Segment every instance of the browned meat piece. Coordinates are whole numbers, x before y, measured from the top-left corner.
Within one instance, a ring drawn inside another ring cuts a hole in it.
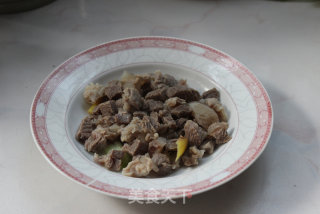
[[[83,95],[87,103],[94,104],[103,99],[104,95],[104,86],[103,86],[98,83],[95,84],[91,83],[85,88]]]
[[[185,100],[178,97],[174,97],[170,98],[165,101],[165,105],[169,107],[171,109],[180,105],[185,104],[186,104],[186,101]]]
[[[205,139],[207,135],[206,131],[205,131],[196,123],[190,120],[188,120],[184,126],[185,136],[188,140],[188,144],[191,146],[199,146],[203,141]]]
[[[215,122],[219,122],[219,118],[216,112],[212,109],[206,105],[199,102],[191,102],[193,103],[189,103],[189,105],[193,112],[193,114],[192,114],[196,122],[206,130],[207,130],[210,125]]]
[[[183,164],[186,166],[195,166],[199,164],[199,159],[201,159],[202,158],[204,154],[204,150],[200,150],[195,146],[191,146],[193,147],[189,147],[189,148],[184,154],[181,159],[182,159]]]
[[[150,99],[162,101],[164,102],[167,98],[166,92],[167,88],[168,87],[165,87],[161,88],[151,91],[146,94],[145,99]]]
[[[171,130],[166,134],[166,138],[169,139],[175,139],[179,137],[179,135],[176,131],[172,130],[171,132]]]
[[[127,165],[127,167],[122,170],[122,174],[126,176],[137,177],[144,177],[148,175],[152,169],[153,167],[153,163],[151,159],[148,154],[147,154],[143,156],[139,155],[135,156],[133,160]]]
[[[114,116],[115,118],[115,122],[119,124],[125,124],[125,125],[129,124],[132,119],[132,115],[129,113],[124,112],[120,112]]]
[[[122,158],[124,154],[123,151],[117,150],[111,150],[107,155],[103,155],[99,156],[99,155],[95,153],[94,156],[94,161],[99,164],[113,171],[120,171],[121,169]]]
[[[137,118],[139,117],[134,117],[128,125],[122,129],[121,134],[121,141],[123,142],[127,142],[128,144],[132,144],[134,139],[138,138],[143,140],[149,141],[158,136],[155,129],[152,125],[149,116],[144,116],[143,119]]]
[[[209,99],[205,99],[205,103],[217,113],[220,121],[225,122],[229,121],[228,120],[228,117],[224,108],[221,103],[220,103],[218,99],[214,98],[207,98]]]
[[[213,123],[213,124],[209,126],[208,131],[208,135],[214,138],[216,144],[223,144],[231,140],[231,138],[228,134],[227,131],[228,127],[228,123],[224,122],[219,122],[217,123]]]
[[[167,110],[160,110],[159,113],[159,118],[162,120],[163,124],[167,125],[169,129],[176,129],[176,123],[174,119],[172,117],[169,111]]]
[[[115,122],[116,124],[115,117],[116,116],[107,116],[101,117],[103,116],[99,115],[99,119],[97,121],[97,125],[100,125],[105,128],[110,126],[114,124]]]
[[[152,112],[154,111],[158,111],[163,109],[164,107],[163,103],[161,101],[151,100],[153,99],[149,99],[145,101],[146,105],[148,106],[148,110]]]
[[[160,153],[155,153],[152,158],[153,166],[153,171],[154,171],[159,175],[163,176],[169,174],[172,170],[173,167],[172,166],[170,163],[170,160],[168,156],[164,154]]]
[[[170,139],[169,141],[168,139],[166,146],[165,147],[167,151],[177,151],[177,144],[176,143],[177,139]]]
[[[115,100],[119,98],[121,98],[122,92],[122,86],[120,81],[116,80],[113,80],[109,82],[108,83],[104,90],[104,94],[111,100]]]
[[[145,116],[149,115],[145,112],[143,111],[136,111],[134,112],[133,113],[133,117],[139,117],[141,119]]]
[[[159,139],[152,140],[149,144],[148,149],[150,157],[151,156],[155,153],[161,153],[163,150],[166,144],[166,139],[162,137],[157,138]]]
[[[159,116],[158,112],[151,112],[150,115],[150,122],[155,129],[158,134],[159,132],[159,135],[165,134],[166,133],[168,129],[168,125],[164,124],[160,124],[159,119],[160,119]]]
[[[214,142],[212,140],[208,140],[204,142],[200,147],[200,149],[205,151],[206,154],[212,154],[214,149]]]
[[[180,118],[176,120],[176,123],[177,129],[183,129],[185,124],[188,119],[184,118]]]
[[[138,90],[134,88],[127,88],[123,90],[125,91],[124,92],[122,96],[123,102],[124,102],[123,109],[128,112],[132,112],[135,111],[140,110],[143,104],[143,100]]]
[[[85,142],[85,149],[89,152],[95,152],[99,153],[100,150],[104,148],[107,144],[107,140],[105,136],[105,129],[98,125],[96,129],[92,131],[91,135]]]
[[[116,105],[118,109],[123,109],[123,105],[124,105],[122,98],[121,98],[117,100],[116,101]]]
[[[101,114],[103,116],[110,116],[116,114],[118,111],[118,107],[117,109],[116,102],[113,100],[109,100],[111,101],[107,101],[102,103],[95,107],[94,112],[93,110],[93,114],[97,115]]]
[[[91,132],[96,128],[96,120],[94,116],[90,115],[88,116],[87,116],[82,120],[80,125],[76,134],[76,138],[79,142],[83,143],[91,136]]]
[[[184,117],[187,118],[191,117],[193,112],[189,105],[187,104],[182,104],[184,105],[180,105],[172,109],[171,110],[171,114],[176,118],[180,118]]]
[[[177,86],[169,87],[166,92],[167,97],[171,98],[172,97],[178,97],[182,99],[186,100],[186,102],[197,101],[200,99],[200,93],[195,90],[186,86],[176,85]]]
[[[135,139],[131,145],[127,144],[124,144],[123,148],[122,146],[122,151],[124,151],[132,155],[132,156],[139,155],[137,154],[141,155],[145,154],[148,150],[148,143],[139,139]]]
[[[144,96],[149,92],[152,90],[151,82],[153,78],[150,74],[139,74],[141,75],[136,75],[136,78],[134,84],[135,88],[137,88],[139,90],[140,94]]]
[[[153,89],[161,88],[166,86],[170,86],[170,87],[178,84],[178,81],[172,76],[168,74],[163,74],[160,72],[155,72],[154,78],[154,82],[153,80],[152,85]]]
[[[215,98],[219,100],[220,100],[220,92],[215,88],[213,88],[209,90],[204,92],[202,95],[203,100],[204,99],[211,98]]]

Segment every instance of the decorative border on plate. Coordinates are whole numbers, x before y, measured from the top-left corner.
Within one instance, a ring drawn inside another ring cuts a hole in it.
[[[138,38],[132,38],[115,41],[100,45],[83,52],[71,58],[55,69],[41,85],[34,99],[31,110],[31,127],[35,139],[42,152],[53,165],[67,176],[80,183],[99,191],[119,197],[126,198],[130,197],[130,189],[110,185],[93,179],[78,171],[63,159],[57,152],[52,144],[46,129],[46,109],[51,96],[61,81],[77,68],[95,58],[124,50],[140,48],[167,48],[189,52],[206,58],[217,63],[231,71],[234,75],[238,77],[248,89],[254,100],[258,114],[257,127],[254,137],[250,145],[243,155],[228,168],[217,175],[203,181],[188,186],[163,190],[156,190],[159,194],[155,197],[161,198],[168,197],[178,197],[182,196],[182,192],[176,190],[183,189],[189,189],[188,194],[193,194],[219,186],[239,174],[252,164],[261,153],[265,147],[271,134],[273,119],[271,102],[263,86],[251,72],[239,62],[231,57],[213,48],[204,45],[181,39],[162,37],[140,37]],[[39,104],[45,108],[43,115],[36,115],[36,109]],[[206,51],[203,52],[195,52],[194,47],[199,47]],[[148,193],[143,191],[140,198],[146,198]],[[212,178],[222,176],[216,181],[212,182]]]

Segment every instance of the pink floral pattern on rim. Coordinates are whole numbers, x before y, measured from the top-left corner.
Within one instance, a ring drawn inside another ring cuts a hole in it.
[[[120,197],[128,197],[130,193],[130,189],[110,185],[93,179],[80,172],[69,164],[61,157],[52,144],[46,129],[46,113],[48,102],[52,94],[61,81],[64,79],[78,67],[98,57],[123,50],[139,48],[165,48],[186,51],[190,51],[189,46],[195,47],[199,47],[205,50],[204,53],[197,53],[201,56],[217,63],[226,68],[242,81],[249,91],[254,100],[258,114],[256,131],[253,139],[249,147],[238,160],[234,162],[231,166],[220,173],[229,172],[227,176],[223,176],[215,182],[211,182],[211,178],[202,181],[194,184],[179,188],[189,189],[189,194],[192,194],[213,188],[224,183],[239,174],[251,164],[260,154],[263,150],[271,134],[273,119],[271,103],[269,98],[263,86],[251,72],[236,60],[219,51],[207,46],[189,41],[174,38],[154,37],[141,37],[121,40],[108,43],[95,47],[77,55],[68,60],[51,73],[47,79],[43,82],[34,99],[31,111],[31,126],[34,137],[41,151],[54,166],[69,177],[96,190]],[[171,189],[169,190],[159,190],[157,197],[161,198],[169,196],[173,197],[177,197],[181,196],[181,192]],[[36,110],[39,104],[44,105],[44,111],[42,115],[37,115]],[[146,198],[146,192],[140,196]]]

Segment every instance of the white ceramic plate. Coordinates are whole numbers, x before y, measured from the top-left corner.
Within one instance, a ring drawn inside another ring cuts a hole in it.
[[[181,197],[185,195],[193,195],[216,187],[230,180],[238,175],[251,165],[262,152],[267,144],[272,130],[273,118],[271,103],[266,91],[254,75],[237,60],[209,46],[189,41],[174,38],[160,37],[140,37],[120,40],[111,42],[97,46],[74,56],[55,69],[42,84],[35,96],[31,111],[31,128],[36,144],[41,152],[51,165],[70,179],[87,187],[105,194],[122,198],[129,198],[133,196],[142,199],[148,198],[151,192],[154,198]],[[86,114],[87,106],[82,97],[82,93],[86,85],[91,82],[97,82],[104,83],[112,79],[118,79],[124,70],[135,73],[145,73],[159,70],[164,73],[168,73],[178,78],[187,79],[189,85],[202,92],[215,86],[220,90],[222,103],[226,108],[229,115],[229,131],[232,136],[232,140],[219,148],[210,156],[203,159],[198,167],[190,168],[183,168],[166,177],[160,178],[135,178],[123,176],[119,173],[112,172],[94,163],[91,155],[84,150],[83,146],[76,141],[74,137],[81,120]]]

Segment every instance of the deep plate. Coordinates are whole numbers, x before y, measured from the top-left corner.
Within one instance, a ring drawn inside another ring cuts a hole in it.
[[[54,70],[42,84],[33,101],[31,112],[31,129],[37,146],[47,160],[59,171],[71,179],[90,188],[109,195],[124,198],[130,198],[134,194],[135,198],[147,199],[152,190],[153,198],[181,197],[187,194],[196,194],[216,187],[230,180],[238,175],[254,162],[264,149],[271,134],[273,117],[270,99],[262,85],[250,71],[235,59],[213,48],[193,42],[174,38],[160,37],[141,37],[120,40],[111,42],[94,47],[71,58]],[[90,82],[99,82],[104,83],[112,79],[119,79],[123,70],[135,73],[144,73],[159,70],[164,73],[168,73],[178,78],[187,79],[189,85],[201,92],[215,86],[221,91],[221,101],[229,113],[229,130],[232,135],[232,140],[215,151],[213,155],[203,159],[198,167],[191,168],[182,168],[169,176],[161,178],[134,178],[122,176],[121,174],[109,171],[94,163],[92,158],[74,138],[76,130],[88,107],[81,96],[85,86]]]

